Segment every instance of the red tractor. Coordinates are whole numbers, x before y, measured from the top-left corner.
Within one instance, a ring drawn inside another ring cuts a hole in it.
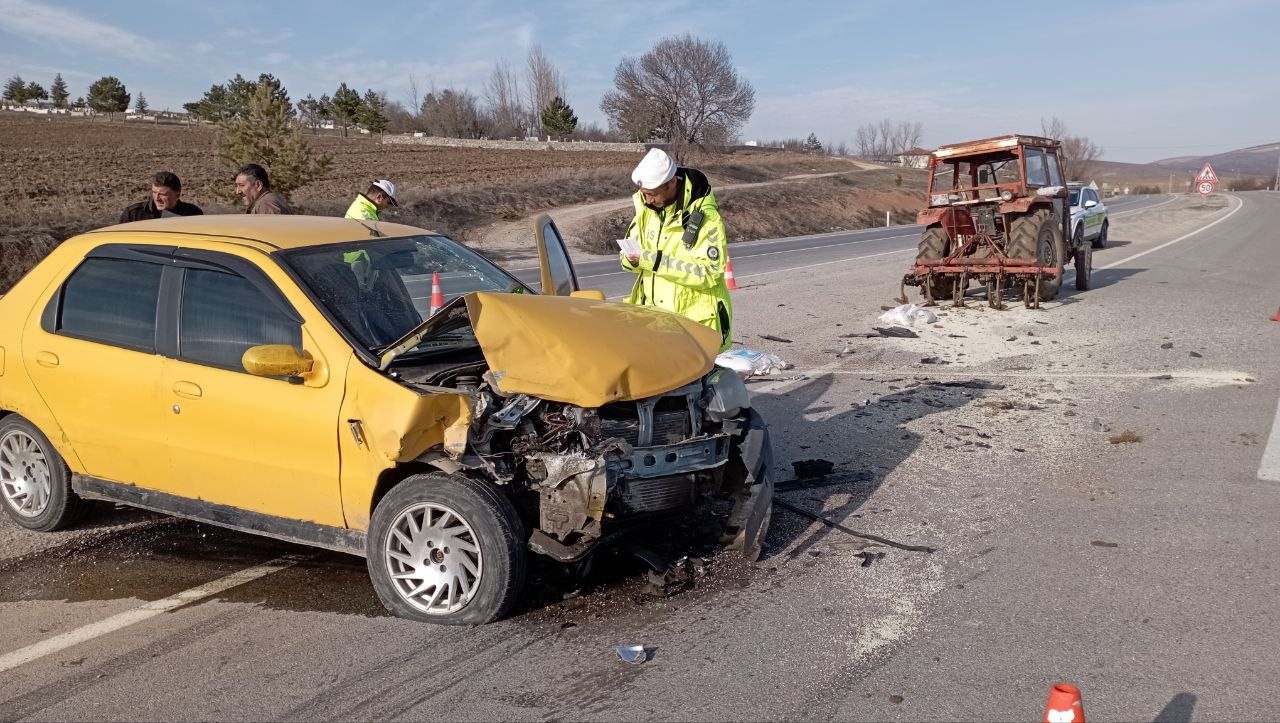
[[[913,268],[904,276],[901,303],[906,303],[905,285],[919,286],[927,305],[946,298],[961,306],[970,280],[985,285],[988,305],[1001,309],[1006,288],[1015,291],[1029,308],[1038,308],[1041,301],[1055,299],[1061,286],[1067,261],[1075,263],[1075,289],[1087,290],[1091,282],[1091,244],[1074,244],[1069,231],[1070,212],[1058,141],[1036,136],[1011,135],[940,147],[929,156],[928,206],[916,219],[924,228]]]

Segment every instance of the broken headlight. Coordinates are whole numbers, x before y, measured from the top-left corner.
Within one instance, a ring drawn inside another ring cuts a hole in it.
[[[738,416],[742,410],[750,407],[750,395],[743,381],[732,369],[718,368],[706,377],[705,408],[707,417],[716,422],[721,422]]]

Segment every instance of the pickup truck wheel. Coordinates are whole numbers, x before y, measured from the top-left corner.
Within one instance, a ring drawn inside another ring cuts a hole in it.
[[[509,612],[523,589],[526,564],[524,527],[509,500],[493,486],[459,475],[432,473],[409,476],[390,491],[375,507],[366,541],[368,569],[373,586],[384,606],[398,617],[441,624],[478,625],[494,621]]]
[[[1104,221],[1098,236],[1092,241],[1093,248],[1098,249],[1105,248],[1108,240],[1109,222]]]
[[[0,421],[0,490],[6,512],[18,524],[33,531],[46,532],[62,529],[76,522],[86,505],[70,488],[70,472],[64,460],[42,432],[22,417],[11,415]]]
[[[1087,244],[1082,244],[1076,247],[1074,258],[1075,278],[1075,288],[1079,291],[1086,291],[1091,288],[1092,256],[1092,247]]]

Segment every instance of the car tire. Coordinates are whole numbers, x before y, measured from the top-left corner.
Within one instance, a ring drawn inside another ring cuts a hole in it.
[[[45,435],[29,421],[17,415],[10,415],[0,421],[0,498],[9,517],[26,529],[41,532],[51,532],[69,527],[81,516],[87,504],[75,494],[70,485],[71,473],[65,461]]]
[[[1110,222],[1104,221],[1100,230],[1099,234],[1092,242],[1092,247],[1096,249],[1101,249],[1106,247],[1108,239],[1109,223]]]
[[[1092,258],[1092,247],[1088,244],[1080,244],[1075,250],[1074,258],[1075,278],[1075,290],[1080,291],[1086,291],[1091,288]]]
[[[525,580],[527,535],[518,514],[506,496],[492,485],[463,476],[435,472],[410,476],[391,489],[374,510],[366,541],[367,565],[373,587],[384,606],[398,617],[425,622],[458,625],[481,625],[507,615],[522,592]]]

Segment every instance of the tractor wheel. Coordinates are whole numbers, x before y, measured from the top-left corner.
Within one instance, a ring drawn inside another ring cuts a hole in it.
[[[949,238],[945,231],[938,225],[930,225],[924,232],[918,245],[917,260],[937,261],[946,257],[949,247]],[[949,299],[953,298],[958,280],[954,275],[946,274],[931,274],[931,285],[932,299],[936,301]],[[926,295],[925,287],[921,286],[921,295]]]
[[[1066,259],[1065,243],[1060,226],[1050,212],[1042,209],[1015,219],[1011,225],[1008,253],[1010,257],[1020,259],[1037,258],[1041,266],[1052,267],[1058,272],[1055,279],[1041,279],[1039,297],[1041,301],[1054,300],[1060,288]],[[1026,284],[1027,293],[1033,293],[1034,280]]]

